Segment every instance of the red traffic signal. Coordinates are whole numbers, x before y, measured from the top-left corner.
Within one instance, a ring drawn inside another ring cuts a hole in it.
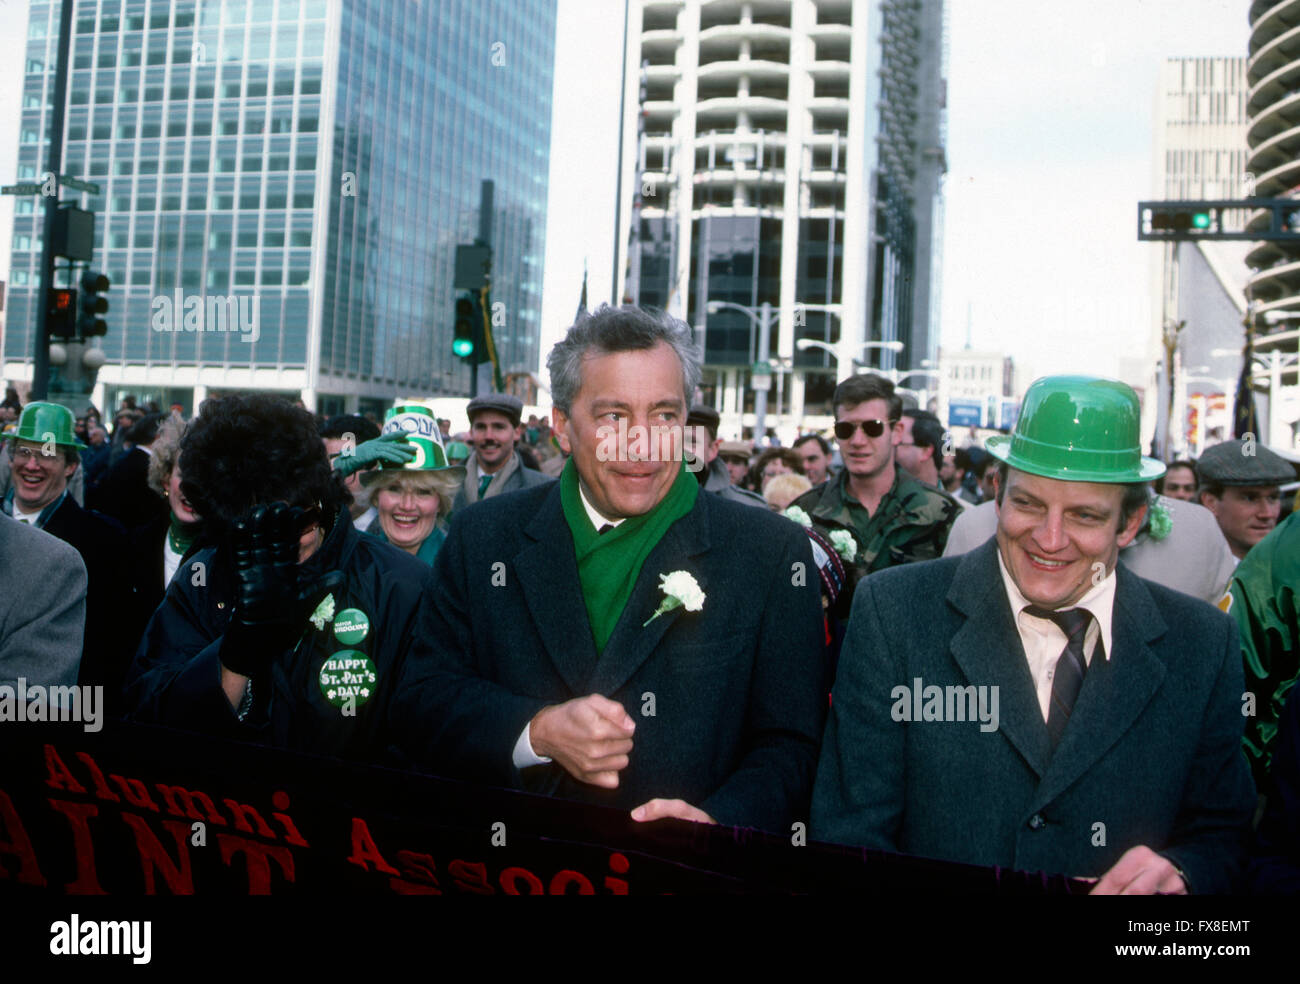
[[[68,339],[74,336],[76,330],[77,312],[76,304],[77,290],[70,288],[52,288],[50,292],[50,303],[47,320],[50,336]]]

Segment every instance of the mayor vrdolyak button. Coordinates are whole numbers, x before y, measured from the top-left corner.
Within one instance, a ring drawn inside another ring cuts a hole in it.
[[[367,615],[359,609],[353,608],[347,608],[340,612],[334,619],[334,634],[339,643],[349,646],[354,646],[360,643],[368,634],[370,627],[370,621]]]

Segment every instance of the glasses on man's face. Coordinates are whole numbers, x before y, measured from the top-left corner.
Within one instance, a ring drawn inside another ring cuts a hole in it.
[[[56,452],[48,452],[40,448],[19,447],[12,449],[12,460],[17,465],[23,465],[30,461],[36,461],[43,464],[48,463],[53,464],[63,458]]]
[[[863,433],[869,438],[879,438],[884,434],[888,425],[887,421],[876,419],[870,419],[858,422],[846,421],[837,421],[834,426],[834,433],[839,440],[848,441],[852,439],[856,431],[860,427]]]

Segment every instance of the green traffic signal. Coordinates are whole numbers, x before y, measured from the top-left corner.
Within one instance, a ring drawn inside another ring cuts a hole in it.
[[[456,300],[456,311],[452,347],[454,355],[466,359],[473,357],[475,347],[475,336],[474,329],[477,307],[471,295],[463,294]]]
[[[1193,215],[1192,224],[1194,228],[1203,230],[1209,228],[1211,224],[1211,215],[1207,212],[1197,212]]]

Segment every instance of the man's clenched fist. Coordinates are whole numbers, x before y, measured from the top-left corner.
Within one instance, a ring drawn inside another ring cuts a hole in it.
[[[606,788],[617,788],[618,772],[628,765],[635,723],[620,703],[596,694],[545,707],[530,721],[530,741],[537,755],[552,758],[579,781]]]

